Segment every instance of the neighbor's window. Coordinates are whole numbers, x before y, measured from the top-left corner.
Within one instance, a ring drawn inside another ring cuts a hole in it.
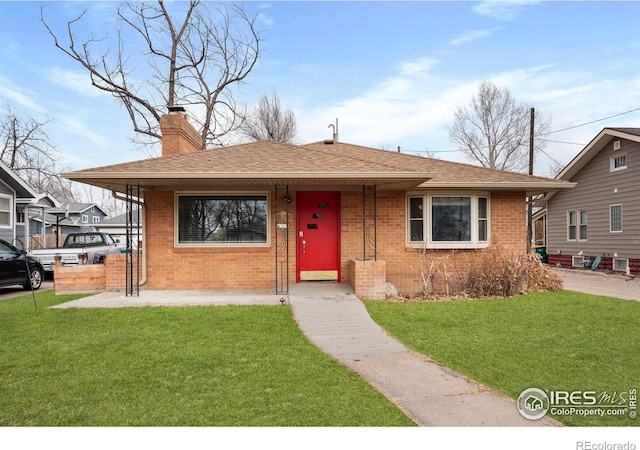
[[[627,167],[627,155],[625,154],[623,155],[616,156],[610,158],[610,171],[614,171],[626,169]]]
[[[580,210],[578,211],[579,223],[579,240],[587,240],[587,211],[585,210]]]
[[[12,211],[11,198],[9,197],[0,197],[0,226],[7,227],[11,226],[11,209]]]
[[[567,211],[567,223],[568,227],[567,238],[569,240],[576,240],[577,236],[577,215],[576,211]]]
[[[587,224],[587,210],[571,210],[567,212],[567,240],[587,240],[587,233],[588,229]]]
[[[89,219],[88,215],[82,215],[82,218],[81,219],[83,224],[85,224],[89,223]]]
[[[96,216],[92,217],[92,220],[93,224],[97,224],[100,223],[100,218],[99,216]]]
[[[254,245],[267,244],[267,195],[178,195],[177,200],[178,209],[177,214],[177,244],[230,245]]]
[[[610,232],[623,232],[622,209],[622,205],[610,205]]]
[[[616,271],[626,271],[629,265],[629,260],[627,259],[622,259],[614,258],[613,261],[613,270]]]
[[[460,196],[429,195],[425,196],[410,196],[408,204],[409,213],[408,234],[409,245],[425,245],[430,248],[467,248],[484,247],[488,246],[489,226],[489,200],[487,196],[470,195]]]

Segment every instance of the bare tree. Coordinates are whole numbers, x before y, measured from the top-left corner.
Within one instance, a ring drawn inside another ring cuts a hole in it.
[[[256,141],[267,140],[290,143],[294,141],[297,133],[297,126],[295,116],[292,110],[284,110],[275,91],[270,97],[263,95],[260,99],[258,105],[251,110],[239,130],[241,135],[250,140]]]
[[[519,171],[526,171],[528,167],[530,120],[530,106],[516,102],[508,89],[504,88],[498,88],[491,80],[486,80],[480,83],[477,95],[474,95],[468,107],[458,107],[455,112],[454,124],[449,128],[450,138],[459,144],[459,149],[464,152],[469,159],[479,162],[482,166],[497,169]],[[536,110],[535,115],[535,137],[542,134],[549,128],[550,120],[543,117]],[[535,140],[535,150],[543,148],[544,142]]]
[[[259,57],[261,39],[255,24],[256,17],[249,17],[241,7],[230,3],[213,5],[199,0],[166,3],[160,0],[156,2],[125,2],[120,4],[117,11],[119,26],[115,40],[108,36],[101,38],[90,37],[80,43],[74,30],[87,11],[67,23],[65,43],[45,20],[43,8],[40,19],[54,40],[55,46],[82,66],[89,74],[93,86],[112,95],[123,105],[129,115],[136,135],[133,141],[142,146],[152,145],[160,141],[159,119],[170,106],[192,106],[193,120],[199,127],[205,145],[222,145],[228,133],[238,128],[246,111],[235,102],[233,90],[251,73]],[[146,54],[146,65],[130,55]]]
[[[59,175],[60,171],[67,169],[57,167],[56,162],[60,157],[59,152],[46,133],[44,129],[49,120],[39,121],[30,116],[17,113],[8,105],[0,118],[0,160],[8,166],[35,190],[39,192],[48,192],[58,199],[63,201],[73,199],[70,182],[65,180]]]

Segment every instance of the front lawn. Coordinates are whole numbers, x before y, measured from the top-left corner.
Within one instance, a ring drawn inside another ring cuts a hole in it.
[[[633,389],[640,390],[640,303],[563,291],[551,293],[530,294],[511,299],[407,303],[367,301],[366,305],[372,317],[384,328],[412,349],[516,399],[525,388],[535,387],[545,390],[586,391],[607,392],[613,399],[620,400],[620,393],[627,393]],[[640,425],[640,418],[631,419],[628,413],[622,417],[583,417],[576,415],[552,416],[567,425],[593,425],[621,426]]]
[[[38,310],[34,311],[33,298],[26,296],[0,302],[0,426],[410,426],[414,423],[375,389],[317,349],[305,339],[296,326],[288,307],[277,306],[97,309],[85,310],[48,310],[47,306],[70,300],[79,296],[55,297],[51,291],[38,293]]]

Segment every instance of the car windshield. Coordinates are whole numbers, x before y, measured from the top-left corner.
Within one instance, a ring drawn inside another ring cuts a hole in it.
[[[2,242],[0,242],[0,254],[7,254],[14,255],[16,254],[15,250],[6,244]]]

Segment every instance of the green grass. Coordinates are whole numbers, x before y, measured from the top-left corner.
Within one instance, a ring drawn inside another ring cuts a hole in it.
[[[321,352],[306,340],[295,325],[289,307],[275,306],[50,310],[45,307],[80,297],[76,296],[55,297],[50,291],[38,293],[38,311],[34,310],[32,297],[25,296],[0,302],[0,426],[409,426],[414,424],[399,409],[368,384]]]
[[[532,387],[548,390],[625,392],[640,388],[640,303],[563,291],[552,293],[531,294],[511,299],[410,303],[396,303],[367,301],[366,305],[374,320],[412,349],[516,399],[525,388]],[[552,417],[568,425],[595,426],[640,426],[640,418],[618,417],[584,417],[574,415]]]

